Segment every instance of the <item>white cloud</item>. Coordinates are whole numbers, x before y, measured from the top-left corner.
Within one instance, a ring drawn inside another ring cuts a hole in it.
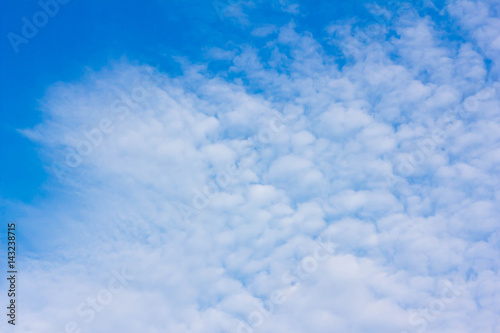
[[[411,11],[390,24],[397,35],[387,38],[361,36],[349,24],[339,25],[329,33],[344,31],[343,39],[335,41],[352,61],[340,68],[310,33],[298,33],[292,24],[281,27],[277,37],[267,44],[273,56],[266,60],[256,49],[243,45],[227,71],[245,76],[246,84],[208,75],[204,67],[186,63],[184,74],[173,78],[145,66],[117,63],[104,70],[88,74],[81,82],[55,84],[43,102],[44,122],[25,133],[40,144],[49,170],[55,161],[64,167],[70,152],[82,158],[77,167],[65,166],[64,183],[55,187],[60,195],[27,216],[43,223],[37,214],[41,208],[51,221],[43,237],[59,234],[55,243],[32,246],[44,256],[27,258],[23,286],[23,321],[18,331],[59,332],[72,319],[89,331],[236,332],[240,321],[247,322],[259,299],[268,299],[273,291],[290,288],[281,277],[314,251],[314,240],[323,234],[337,244],[337,251],[319,265],[255,332],[345,331],[360,332],[414,332],[425,326],[427,332],[490,332],[500,325],[495,313],[498,309],[498,189],[499,115],[497,87],[488,82],[483,57],[496,53],[485,41],[493,36],[463,8],[474,10],[486,20],[488,29],[495,25],[483,2],[475,5],[464,1],[451,4],[448,9],[467,27],[481,48],[479,53],[468,41],[461,45],[444,39],[437,25]],[[136,277],[91,323],[84,323],[75,308],[100,291],[123,265]],[[463,293],[429,320],[411,314],[441,298],[443,280],[468,279]],[[479,106],[476,112],[452,113],[457,125],[452,132],[445,112],[454,110],[472,96]],[[398,158],[409,159],[414,171],[389,185],[385,177],[398,170]],[[418,142],[439,134],[439,140],[427,151]],[[227,51],[211,49],[209,57],[229,60]],[[178,202],[194,212],[187,221],[181,217]],[[227,171],[228,183],[216,178]],[[253,34],[267,37],[272,29]],[[478,94],[488,86],[488,94]]]

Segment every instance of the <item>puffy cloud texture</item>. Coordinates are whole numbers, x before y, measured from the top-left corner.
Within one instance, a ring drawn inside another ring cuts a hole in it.
[[[253,26],[249,44],[207,50],[207,63],[218,61],[226,66],[215,74],[203,64],[180,60],[184,72],[176,76],[124,60],[111,63],[107,68],[89,73],[78,82],[53,84],[42,103],[43,122],[23,134],[39,143],[42,157],[53,177],[49,185],[54,195],[35,206],[22,208],[33,225],[25,229],[32,246],[24,261],[19,332],[168,332],[175,333],[256,332],[500,332],[499,230],[500,92],[497,80],[500,43],[499,7],[495,1],[453,1],[431,16],[406,5],[399,13],[379,7],[375,26],[353,21],[331,22],[323,39],[290,24]],[[287,2],[283,9],[299,13],[301,7]]]

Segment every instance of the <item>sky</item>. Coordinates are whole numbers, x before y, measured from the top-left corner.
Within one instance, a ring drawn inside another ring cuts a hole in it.
[[[16,223],[18,276],[17,315],[15,327],[2,318],[1,332],[114,332],[230,333],[268,332],[437,333],[500,332],[500,84],[500,4],[494,0],[418,1],[297,1],[293,0],[127,1],[40,0],[2,3],[0,161],[0,244],[6,245],[8,223]],[[2,304],[7,304],[8,280],[1,278]]]

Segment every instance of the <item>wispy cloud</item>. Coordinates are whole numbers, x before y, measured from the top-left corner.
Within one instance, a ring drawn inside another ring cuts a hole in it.
[[[54,84],[43,101],[44,121],[26,134],[39,143],[47,168],[66,159],[68,152],[82,150],[80,141],[93,139],[104,118],[112,120],[113,132],[105,136],[68,176],[72,181],[56,185],[61,194],[44,205],[49,227],[43,234],[57,233],[60,238],[26,259],[24,316],[30,318],[18,327],[20,331],[52,332],[63,328],[84,298],[105,287],[111,271],[128,266],[135,280],[85,328],[93,332],[157,332],[238,332],[241,322],[256,332],[350,332],[489,332],[498,326],[498,269],[499,191],[500,111],[493,32],[497,30],[494,2],[457,1],[440,11],[456,27],[466,29],[459,39],[414,7],[395,15],[391,8],[373,7],[374,15],[383,16],[376,34],[369,34],[358,21],[333,22],[322,39],[298,28],[296,23],[265,25],[249,32],[249,40],[265,40],[265,45],[249,43],[207,51],[208,59],[230,63],[214,76],[204,64],[184,62],[182,75],[174,76],[125,62],[89,74],[79,82]],[[337,248],[308,278],[301,279],[301,287],[257,327],[248,324],[256,303],[283,288],[282,274],[309,257],[320,235],[327,237]],[[413,312],[441,304],[442,281],[464,280],[459,297],[439,308],[439,314],[417,322]],[[127,107],[127,118],[111,118],[115,111]],[[413,161],[411,171],[403,175],[403,161]],[[134,100],[144,82],[153,82]],[[483,20],[474,19],[470,11],[482,15]],[[396,187],[386,181],[397,177]],[[289,11],[301,10],[289,3]],[[37,220],[36,212],[26,218]]]

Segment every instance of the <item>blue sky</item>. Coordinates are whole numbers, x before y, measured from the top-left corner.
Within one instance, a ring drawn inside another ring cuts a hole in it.
[[[237,25],[231,17],[220,20],[214,4],[209,1],[154,1],[143,3],[124,1],[118,6],[113,2],[94,2],[74,0],[61,5],[55,16],[51,18],[27,44],[20,44],[17,54],[7,37],[2,39],[3,66],[1,88],[5,92],[2,101],[2,109],[10,111],[2,113],[2,141],[10,144],[1,146],[11,158],[2,160],[2,197],[14,200],[29,201],[39,195],[43,184],[47,179],[35,150],[35,146],[16,133],[16,129],[30,127],[40,122],[39,102],[48,86],[55,82],[76,80],[81,77],[86,69],[99,69],[107,65],[110,60],[125,57],[135,62],[149,64],[173,74],[178,73],[178,67],[172,60],[172,56],[186,57],[193,61],[204,61],[203,53],[206,48],[251,41],[249,26]],[[298,29],[310,31],[320,38],[325,37],[324,26],[337,19],[355,18],[363,22],[372,22],[374,18],[365,8],[362,1],[344,2],[311,1],[301,4],[301,15],[292,16],[281,11],[279,5],[268,2],[247,10],[254,24],[285,24],[292,19],[298,23]],[[20,35],[23,26],[22,17],[31,18],[42,9],[37,1],[27,1],[20,4],[9,2],[4,4],[2,26],[5,36],[9,31]],[[227,7],[229,3],[220,2],[220,8]],[[212,64],[215,74],[217,70],[217,64]]]
[[[61,4],[55,16],[51,18],[27,44],[19,44],[17,53],[7,37],[2,40],[2,51],[4,55],[2,89],[5,93],[1,108],[11,111],[3,113],[2,140],[10,144],[1,146],[11,158],[2,160],[2,198],[29,202],[41,195],[47,177],[36,151],[36,145],[19,135],[15,129],[31,127],[41,120],[39,102],[48,86],[55,82],[78,80],[88,68],[97,70],[105,66],[113,59],[126,58],[137,63],[147,63],[174,75],[179,73],[179,66],[171,58],[175,56],[185,57],[193,61],[205,61],[204,53],[206,49],[214,46],[223,47],[231,43],[242,43],[251,41],[250,27],[236,24],[231,17],[221,19],[213,3],[205,1],[183,2],[179,1],[138,3],[134,1],[124,1],[118,7],[115,2],[92,3],[73,0],[65,4]],[[373,18],[360,3],[328,2],[317,1],[301,5],[307,14],[293,17],[294,21],[300,22],[300,29],[305,29],[324,36],[324,26],[335,18],[356,17]],[[34,1],[21,4],[7,3],[3,12],[3,31],[22,35],[21,30],[23,26],[22,17],[30,18],[42,8]],[[277,8],[276,4],[265,3],[250,12],[255,21],[265,24],[269,22],[285,24],[293,18]],[[217,72],[219,63],[211,63],[213,73]],[[229,5],[221,2],[223,8]]]
[[[12,33],[22,37],[25,17],[31,23],[44,7],[35,1],[4,2],[2,14],[1,110],[0,217],[19,224],[20,314],[16,332],[61,332],[75,329],[84,332],[307,332],[499,332],[499,230],[500,96],[499,84],[500,32],[499,4],[492,0],[421,1],[403,2],[257,0],[114,2],[72,0],[60,5],[28,42],[12,46]]]

